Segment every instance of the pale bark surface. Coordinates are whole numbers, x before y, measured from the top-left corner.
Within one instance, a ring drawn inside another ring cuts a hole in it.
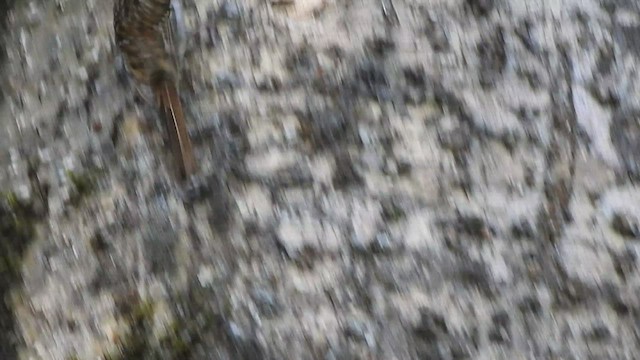
[[[295,0],[291,2],[184,0],[185,52],[182,79],[183,97],[201,173],[191,186],[176,186],[167,167],[168,152],[164,130],[146,89],[136,87],[123,71],[113,41],[110,0],[17,1],[6,17],[9,30],[4,37],[0,115],[0,238],[2,254],[0,290],[9,302],[1,309],[0,329],[4,335],[0,340],[0,359],[94,359],[100,356],[127,359],[631,359],[640,354],[640,274],[636,266],[640,246],[640,107],[639,103],[640,7],[632,0]]]

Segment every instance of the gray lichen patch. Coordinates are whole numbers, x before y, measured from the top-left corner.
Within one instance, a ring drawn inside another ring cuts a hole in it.
[[[630,359],[638,352],[636,323],[640,213],[635,183],[638,178],[638,56],[636,35],[640,17],[636,3],[627,0],[515,1],[466,0],[248,1],[185,1],[183,5],[185,45],[181,76],[181,93],[199,167],[198,175],[183,185],[172,179],[164,126],[146,89],[131,81],[113,44],[111,1],[18,1],[5,17],[0,114],[0,272],[0,292],[12,300],[0,317],[1,332],[17,335],[0,339],[0,358],[90,359],[188,359],[515,358],[522,357]]]

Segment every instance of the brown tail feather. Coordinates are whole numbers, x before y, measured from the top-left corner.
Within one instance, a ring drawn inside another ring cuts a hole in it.
[[[156,83],[153,88],[164,116],[175,160],[180,173],[180,177],[184,178],[194,173],[196,169],[196,164],[189,135],[186,127],[185,118],[181,102],[175,85],[170,80],[164,80]]]

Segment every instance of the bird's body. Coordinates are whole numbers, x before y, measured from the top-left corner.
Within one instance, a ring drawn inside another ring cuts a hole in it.
[[[128,68],[135,80],[142,84],[150,86],[167,122],[167,129],[181,177],[192,175],[195,171],[196,167],[191,144],[187,131],[184,115],[177,87],[177,71],[175,58],[167,46],[167,42],[173,41],[173,34],[167,33],[169,19],[171,12],[171,0],[116,0],[114,8],[114,26],[116,43],[123,55]]]

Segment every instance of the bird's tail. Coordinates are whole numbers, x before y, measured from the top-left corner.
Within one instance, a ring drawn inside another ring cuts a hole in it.
[[[196,172],[196,163],[192,148],[191,141],[188,133],[181,101],[174,81],[170,77],[164,76],[159,76],[153,80],[152,88],[160,106],[161,113],[164,115],[168,134],[179,175],[182,179]]]

